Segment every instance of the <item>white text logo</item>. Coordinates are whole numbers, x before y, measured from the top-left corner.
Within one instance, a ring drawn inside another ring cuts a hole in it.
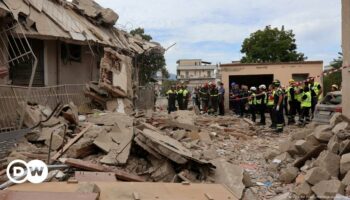
[[[46,164],[43,161],[39,160],[33,160],[27,163],[25,161],[21,160],[14,160],[8,165],[7,170],[7,176],[11,182],[19,184],[19,183],[23,183],[28,180],[30,182],[35,184],[42,183],[47,178],[48,174],[48,168]]]

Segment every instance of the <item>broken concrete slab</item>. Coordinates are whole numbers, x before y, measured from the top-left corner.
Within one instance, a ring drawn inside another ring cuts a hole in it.
[[[67,158],[69,159],[60,159],[61,162],[66,164],[77,168],[86,170],[90,171],[105,172],[111,172],[115,173],[116,177],[121,180],[138,182],[142,182],[146,181],[142,177],[128,173],[122,170],[116,169],[117,168],[112,169],[108,167],[90,162],[77,159]]]
[[[171,182],[174,178],[176,175],[176,173],[174,169],[172,164],[169,161],[165,160],[166,161],[161,161],[161,162],[155,165],[156,166],[154,170],[151,174],[151,177],[154,181],[159,182],[159,181],[166,182]]]
[[[317,126],[313,134],[317,140],[321,141],[322,142],[328,142],[333,135],[333,134],[331,130],[333,128],[329,125],[319,125],[321,126]]]
[[[295,143],[295,147],[300,153],[301,154],[305,154],[311,151],[313,151],[311,150],[315,147],[313,145],[309,143],[305,140],[297,140]]]
[[[95,145],[104,152],[107,153],[109,153],[114,146],[116,146],[118,145],[114,142],[113,141],[110,133],[102,133],[104,134],[100,134],[93,142],[94,146]]]
[[[314,193],[316,194],[319,199],[325,200],[332,199],[334,198],[336,194],[344,194],[344,190],[345,186],[338,180],[328,180],[324,181],[321,181],[311,188]]]
[[[63,144],[64,138],[59,135],[60,134],[56,132],[54,133],[53,133],[51,138],[46,140],[45,139],[45,144],[48,146],[50,146],[51,143],[51,149],[54,150],[58,150]]]
[[[67,157],[72,158],[83,158],[94,153],[96,149],[94,145],[93,144],[93,140],[92,140],[89,138],[82,137],[78,142],[74,144],[67,150],[66,155]]]
[[[340,146],[339,142],[340,144],[340,142],[337,136],[335,134],[330,140],[328,143],[327,147],[329,151],[334,152],[332,153],[338,154]]]
[[[321,152],[314,164],[314,165],[325,169],[330,175],[334,177],[338,177],[339,173],[340,156],[329,151],[325,150],[326,151]]]
[[[342,182],[345,186],[349,186],[350,184],[350,171],[348,171],[345,176],[342,180]]]
[[[311,186],[306,182],[302,182],[301,184],[294,188],[293,192],[300,197],[304,197],[309,198],[313,193],[311,189]]]
[[[306,176],[305,174],[305,179],[309,184],[314,185],[321,181],[326,180],[328,180],[330,178],[330,174],[324,169],[319,167],[315,167],[307,171]]]
[[[192,157],[192,153],[181,144],[181,143],[174,139],[169,137],[170,136],[163,135],[153,130],[145,128],[146,129],[140,130],[139,134],[136,135],[137,140],[135,140],[138,144],[143,143],[142,147],[143,146],[145,145],[152,149],[156,152],[170,159],[175,162],[180,164],[184,164],[188,161],[187,159]]]
[[[350,153],[346,153],[348,154],[345,154],[341,156],[340,165],[340,173],[343,174],[348,173],[346,172],[350,171]]]
[[[349,123],[347,122],[341,122],[337,124],[332,130],[333,133],[336,134],[340,133],[340,132],[344,131],[349,127]]]
[[[243,192],[246,186],[244,184],[244,179],[248,177],[249,178],[247,173],[241,168],[238,166],[229,163],[223,159],[217,159],[212,161],[212,162],[216,167],[214,178],[215,182],[218,183],[226,185],[235,195],[237,198],[241,198],[243,194]]]
[[[288,167],[283,169],[282,168],[279,178],[279,180],[284,183],[292,183],[295,179],[297,176],[298,175],[299,169],[295,167]]]

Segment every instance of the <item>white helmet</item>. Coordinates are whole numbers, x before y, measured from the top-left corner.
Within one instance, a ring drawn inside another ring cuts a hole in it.
[[[257,91],[257,88],[255,87],[251,87],[250,90],[253,91]]]
[[[263,84],[259,86],[259,89],[264,90],[266,90],[266,85]]]

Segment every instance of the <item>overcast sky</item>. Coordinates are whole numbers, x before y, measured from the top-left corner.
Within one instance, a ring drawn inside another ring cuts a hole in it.
[[[240,48],[243,41],[250,33],[269,25],[280,27],[284,24],[286,29],[292,29],[296,35],[298,50],[306,55],[309,60],[323,60],[326,66],[334,58],[341,49],[341,5],[340,0],[214,0],[149,0],[145,1],[139,0],[97,0],[102,6],[111,8],[119,14],[118,27],[129,31],[134,28],[143,27],[147,33],[151,35],[155,41],[159,42],[166,48],[175,42],[178,44],[165,53],[168,69],[171,73],[176,73],[176,60],[181,59],[200,58],[215,63],[227,63],[241,58]]]

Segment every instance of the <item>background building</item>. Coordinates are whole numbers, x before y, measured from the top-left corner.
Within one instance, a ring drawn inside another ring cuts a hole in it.
[[[268,85],[272,83],[275,78],[281,81],[282,85],[288,85],[289,80],[293,79],[296,81],[301,81],[305,80],[309,77],[315,77],[322,74],[323,70],[323,61],[305,61],[303,62],[275,63],[258,63],[260,64],[241,63],[235,62],[227,64],[220,64],[222,81],[223,81],[226,92],[225,103],[226,108],[230,107],[229,106],[229,92],[231,83],[233,82],[246,85],[250,87],[255,86],[257,87],[262,84]],[[321,80],[319,78],[315,80],[321,83]]]
[[[177,61],[178,66],[177,67],[177,80],[180,81],[185,82],[189,85],[188,86],[190,89],[199,85],[201,85],[210,81],[214,81],[215,83],[217,76],[218,66],[216,65],[212,65],[211,62],[202,61],[201,59],[183,59]]]
[[[350,30],[350,1],[348,0],[342,0],[342,37],[343,59],[343,66],[349,66],[350,62],[350,34],[349,36]],[[342,81],[343,81],[342,85],[343,105],[343,113],[348,117],[350,117],[350,68],[344,68],[342,74]]]

